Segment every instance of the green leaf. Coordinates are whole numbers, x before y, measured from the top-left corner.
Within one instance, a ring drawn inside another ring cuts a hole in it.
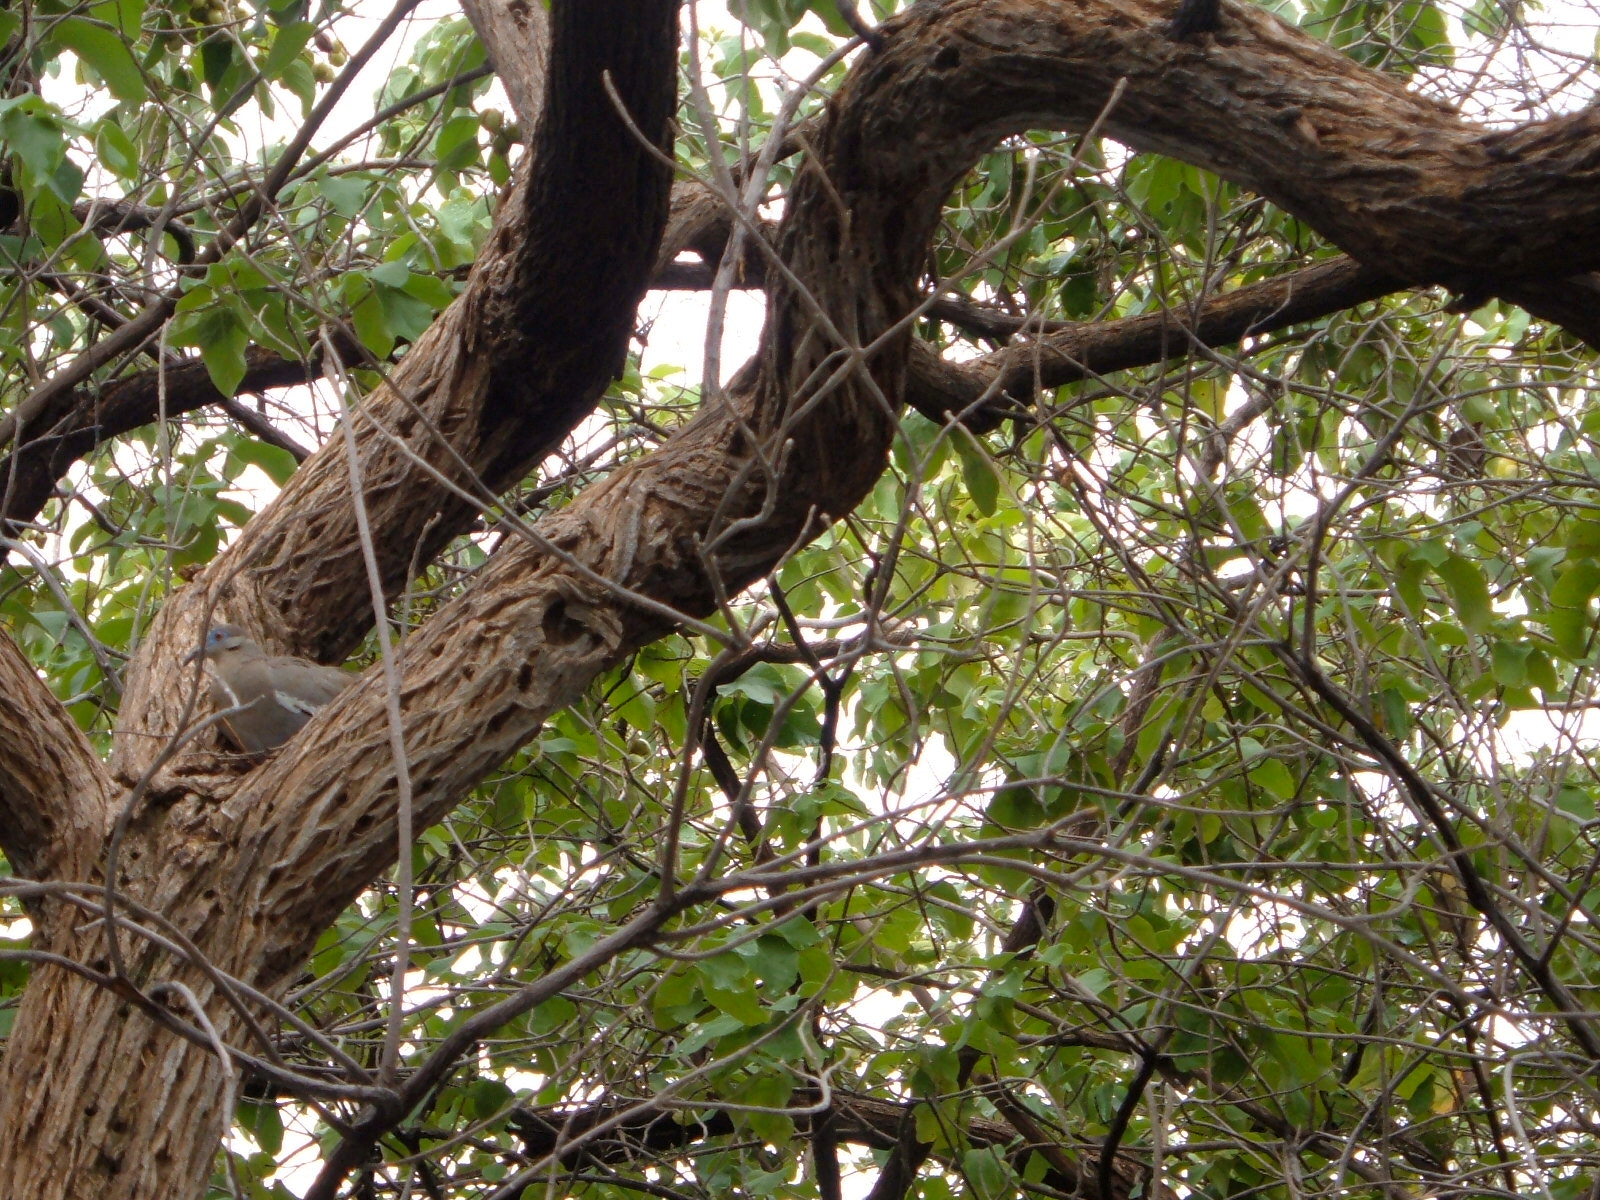
[[[1547,700],[1552,699],[1560,690],[1560,682],[1553,663],[1545,652],[1536,647],[1531,649],[1526,661],[1527,681],[1533,686],[1539,688]]]
[[[1597,815],[1596,797],[1593,793],[1570,782],[1559,789],[1556,799],[1557,805],[1561,810],[1582,821],[1592,821]]]
[[[145,0],[101,0],[101,2],[91,4],[88,11],[92,17],[107,24],[128,39],[133,40],[138,38],[146,6]]]
[[[437,312],[449,306],[455,298],[455,294],[445,282],[433,276],[422,274],[411,274],[404,282],[403,287],[405,291],[428,306],[432,311]]]
[[[0,101],[0,137],[11,151],[18,155],[36,179],[43,180],[53,176],[63,159],[65,149],[62,122],[55,109],[37,96],[31,94]]]
[[[475,161],[479,153],[478,136],[482,124],[476,114],[463,114],[452,118],[445,123],[438,136],[435,148],[435,155],[438,166],[441,170],[460,171]]]
[[[995,1148],[987,1148],[967,1150],[961,1158],[962,1172],[970,1186],[973,1195],[981,1200],[997,1200],[1001,1197],[1013,1194],[1008,1172]]]
[[[280,1111],[275,1103],[246,1101],[239,1105],[237,1114],[241,1125],[248,1131],[255,1142],[268,1155],[277,1155],[282,1149],[284,1127]]]
[[[742,1033],[749,1023],[734,1016],[723,1014],[701,1023],[677,1045],[678,1055],[695,1055],[702,1048],[730,1034]]]
[[[1566,524],[1563,541],[1565,548],[1573,558],[1600,556],[1600,520],[1587,517],[1581,517]]]
[[[246,373],[245,353],[249,342],[247,331],[231,309],[219,306],[203,312],[195,325],[195,333],[203,362],[213,383],[224,397],[232,397]]]
[[[385,327],[397,339],[414,340],[422,335],[433,321],[436,313],[432,307],[401,289],[380,284],[376,288],[376,295],[383,311]]]
[[[1528,680],[1528,660],[1532,647],[1527,645],[1501,639],[1496,639],[1491,646],[1492,671],[1497,682],[1508,687],[1522,687]]]
[[[110,118],[104,118],[96,124],[95,133],[96,154],[102,164],[108,167],[125,181],[131,182],[137,179],[141,168],[137,152],[120,123]]]
[[[1569,659],[1579,659],[1586,655],[1592,631],[1592,623],[1589,613],[1589,603],[1600,584],[1600,564],[1588,559],[1570,563],[1560,574],[1550,592],[1550,610],[1545,619],[1558,649]]]
[[[723,954],[695,965],[701,976],[704,995],[716,1008],[747,1027],[765,1023],[768,1015],[757,996],[754,976],[740,956],[733,954]]]
[[[230,446],[228,472],[232,478],[246,465],[252,465],[261,470],[279,487],[286,483],[298,466],[296,459],[288,450],[261,442],[253,438],[245,438]]]
[[[790,1101],[794,1085],[789,1079],[773,1074],[757,1074],[742,1083],[739,1090],[742,1104],[773,1110],[769,1112],[749,1112],[741,1115],[752,1131],[763,1140],[774,1145],[787,1144],[794,1136],[794,1121],[781,1111]],[[742,1194],[753,1196],[786,1194],[782,1189],[788,1181],[790,1171],[783,1169],[764,1182],[756,1172],[746,1177]]]
[[[750,962],[768,996],[776,996],[785,992],[798,977],[798,955],[793,947],[783,938],[767,935],[746,946],[741,953]]]
[[[364,346],[380,359],[387,358],[395,346],[396,338],[389,328],[384,307],[373,289],[351,311],[351,322],[358,337]]]
[[[964,431],[953,440],[961,463],[963,479],[976,508],[983,516],[992,516],[996,511],[1000,484],[999,475],[993,463],[980,445],[975,443]]]
[[[515,1100],[516,1093],[502,1081],[494,1078],[480,1077],[472,1082],[467,1089],[467,1108],[474,1118],[480,1121],[489,1120],[507,1111]]]
[[[278,79],[291,63],[297,61],[302,51],[315,32],[315,25],[306,21],[296,21],[278,29],[267,54],[262,58],[258,69],[266,79]]]
[[[70,18],[60,22],[53,30],[54,39],[72,50],[100,76],[117,99],[136,103],[145,100],[147,93],[142,70],[122,36],[105,26],[80,18]]]
[[[1471,633],[1481,634],[1486,631],[1493,616],[1492,602],[1484,573],[1478,564],[1458,554],[1452,553],[1433,568],[1442,579],[1451,594],[1453,606],[1464,627]]]
[[[488,214],[482,199],[453,199],[440,206],[437,214],[440,231],[452,242],[467,249],[474,248]]]
[[[404,288],[410,279],[411,271],[403,262],[392,262],[381,264],[368,270],[368,277],[378,283],[394,288]]]
[[[1273,758],[1264,760],[1250,769],[1249,775],[1252,780],[1280,799],[1287,800],[1293,799],[1298,789],[1294,775],[1281,760]]]
[[[670,972],[661,978],[654,990],[651,1001],[654,1019],[658,1028],[669,1029],[694,1019],[704,1009],[704,999],[698,984],[698,976],[685,969]]]
[[[365,205],[371,186],[370,180],[360,176],[345,176],[326,174],[318,177],[317,187],[332,209],[341,216],[350,219],[358,215]]]

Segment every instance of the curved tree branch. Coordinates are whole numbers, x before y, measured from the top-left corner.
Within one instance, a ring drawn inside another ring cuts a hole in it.
[[[111,789],[92,747],[8,634],[0,633],[0,744],[6,748],[0,755],[0,848],[17,874],[34,878],[86,875],[105,831]]]
[[[359,419],[374,527],[393,517],[397,535],[382,542],[389,579],[402,580],[421,533],[436,521],[441,496],[462,513],[475,510],[442,487],[419,488],[417,468],[378,429],[379,420],[410,435],[464,482],[480,464],[489,478],[515,479],[544,442],[559,443],[567,415],[586,410],[619,366],[665,217],[671,173],[659,160],[673,106],[677,45],[676,0],[556,0],[550,98],[534,152],[466,296],[419,340],[396,372],[407,396],[390,389],[386,406]],[[189,1047],[126,1008],[125,1001],[68,972],[47,971],[31,981],[0,1069],[0,1156],[44,1153],[55,1172],[34,1184],[40,1197],[180,1195],[206,1178],[223,1121],[221,1068],[210,1050]],[[154,763],[177,725],[186,689],[173,683],[184,639],[231,583],[236,609],[267,628],[313,630],[333,644],[371,623],[341,456],[323,451],[298,472],[283,496],[195,586],[174,598],[132,665],[118,734],[123,780],[136,779]],[[213,800],[149,797],[122,807],[120,893],[139,903],[152,898],[214,963],[239,966],[244,977],[283,980],[288,963],[265,961],[263,935],[278,936],[274,914],[252,907],[243,894],[281,877],[272,859],[239,860],[236,833]],[[104,924],[52,920],[37,931],[52,951],[85,962],[105,961]],[[162,960],[161,968],[205,1005],[216,996],[216,979],[183,960]],[[53,1040],[54,1015],[70,1009],[84,1036],[79,1057],[64,1063]],[[635,127],[650,131],[658,146],[642,147],[613,109],[603,83],[614,78]],[[46,1062],[81,1082],[40,1095],[30,1084]],[[218,1005],[220,1036],[233,1038],[243,1030],[235,1011]],[[142,987],[155,969],[152,950],[123,984]],[[477,458],[463,470],[442,442],[448,436]],[[607,287],[588,286],[591,269],[600,269]]]
[[[1043,125],[1104,130],[1135,148],[1173,154],[1252,187],[1396,280],[1483,291],[1550,286],[1600,263],[1597,115],[1586,113],[1508,132],[1486,132],[1243,3],[1224,4],[1222,33],[1200,44],[1174,44],[1163,34],[1170,6],[1149,0],[947,0],[897,17],[839,92],[788,195],[758,363],[657,452],[616,472],[513,540],[406,644],[400,697],[416,822],[432,823],[608,667],[685,618],[707,614],[855,506],[879,479],[898,428],[925,252],[949,188],[999,137]],[[667,172],[612,113],[600,73],[607,71],[636,125],[665,145],[676,62],[676,5],[668,0],[555,0],[549,96],[525,180],[510,196],[464,297],[410,350],[389,388],[358,421],[382,575],[391,589],[470,517],[479,489],[515,480],[591,403],[619,361],[666,213]],[[396,785],[381,678],[370,671],[219,805],[187,797],[136,813],[124,847],[125,893],[180,922],[202,952],[270,994],[285,987],[324,928],[398,855]],[[4,1064],[0,1151],[58,1123],[82,1137],[125,1190],[167,1172],[203,1179],[210,1159],[178,1162],[168,1131],[180,1117],[220,1130],[220,1072],[210,1057],[116,1014],[117,1001],[58,971],[31,986]],[[314,457],[196,588],[172,599],[130,673],[116,761],[127,779],[149,764],[177,726],[172,667],[213,602],[293,648],[339,653],[370,620],[343,463],[326,451]],[[88,1121],[75,1092],[29,1097],[29,1067],[50,1051],[49,1014],[74,1000],[94,1009],[82,1026],[94,1064],[160,1062],[161,1102],[144,1108],[110,1093]],[[627,948],[707,892],[689,886],[596,946]],[[539,997],[574,982],[582,967],[569,962],[523,990]],[[76,931],[82,940],[63,949],[88,959],[99,933]]]
[[[414,344],[383,386],[365,401],[355,422],[380,575],[391,594],[404,585],[409,573],[477,519],[484,497],[515,482],[553,450],[589,411],[620,367],[666,216],[670,178],[655,149],[640,145],[605,93],[605,77],[615,81],[631,122],[665,146],[673,93],[655,58],[662,17],[614,16],[630,30],[609,30],[610,10],[590,5],[592,19],[556,29],[567,51],[552,54],[548,104],[528,157],[462,294]],[[179,709],[161,684],[164,664],[185,653],[201,622],[219,610],[274,643],[320,658],[340,658],[373,622],[342,447],[336,440],[305,463],[280,495],[190,589],[169,601],[128,673],[126,714],[112,763],[119,778],[136,777],[174,726]],[[527,46],[489,44],[498,62],[533,53]]]
[[[78,461],[99,446],[158,419],[163,403],[169,417],[232,401],[217,390],[202,361],[196,358],[148,370],[92,392],[83,390],[64,398],[63,413],[29,437],[0,464],[0,520],[11,531],[36,517],[53,494],[58,480]],[[273,351],[253,346],[246,354],[246,370],[236,394],[251,394],[306,383],[322,375],[322,355],[319,347],[303,361],[288,359]],[[335,345],[344,345],[353,360],[361,353],[358,345],[336,337]]]
[[[1415,225],[1415,254],[1394,247],[1387,264],[1399,277],[1427,275],[1442,249],[1437,195],[1414,207],[1381,181],[1418,172],[1463,173],[1482,191],[1504,167],[1481,149],[1485,134],[1257,11],[1229,8],[1231,36],[1210,56],[1161,41],[1155,4],[1075,5],[969,0],[911,12],[894,23],[884,48],[851,77],[790,196],[778,251],[790,274],[772,286],[758,374],[728,405],[710,407],[659,452],[610,476],[494,559],[468,590],[411,640],[407,658],[407,730],[420,821],[431,822],[609,664],[664,630],[663,607],[696,616],[760,576],[787,550],[854,506],[882,470],[903,388],[921,258],[948,186],[1000,135],[1047,121],[1073,128],[1094,120],[1119,78],[1135,79],[1109,123],[1131,144],[1170,150],[1231,173],[1308,217],[1324,213],[1337,234],[1362,211],[1387,229]],[[257,898],[274,929],[270,959],[287,970],[306,941],[393,858],[392,775],[375,682],[369,679],[330,706],[295,747],[252,775],[225,811],[244,854],[280,865]],[[1315,171],[1303,135],[1272,115],[1216,126],[1216,112],[1257,107],[1275,115],[1296,104],[1307,117],[1369,130],[1390,119],[1406,134],[1369,141],[1326,135]],[[1533,245],[1559,236],[1525,212],[1519,227],[1495,226],[1496,238]],[[1475,242],[1474,211],[1455,211],[1464,246]],[[304,886],[309,877],[349,881],[338,888]],[[1580,125],[1562,118],[1559,140],[1576,136]],[[1282,167],[1284,156],[1298,157],[1303,178]]]

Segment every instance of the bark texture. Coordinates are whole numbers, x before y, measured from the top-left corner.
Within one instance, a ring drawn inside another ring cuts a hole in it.
[[[272,862],[252,857],[213,801],[195,793],[154,802],[143,782],[159,762],[165,736],[193,713],[190,686],[174,686],[181,648],[225,596],[230,614],[303,648],[346,647],[371,621],[341,448],[337,439],[299,471],[273,507],[279,516],[256,525],[167,611],[130,671],[114,771],[127,789],[115,794],[76,730],[32,674],[12,694],[24,703],[16,719],[40,725],[0,754],[0,811],[20,817],[0,832],[12,863],[40,865],[42,875],[98,882],[112,832],[122,825],[116,883],[129,897],[172,918],[168,934],[194,937],[193,952],[167,957],[122,931],[115,957],[99,925],[51,916],[35,943],[47,951],[125,977],[125,986],[109,990],[78,974],[41,968],[28,990],[0,1071],[0,1178],[28,1180],[31,1196],[108,1200],[197,1195],[208,1179],[222,1125],[223,1071],[213,1051],[178,1038],[129,1003],[129,992],[158,982],[183,984],[228,1041],[265,1053],[245,1032],[242,1000],[225,1001],[226,982],[213,967],[257,980],[272,919],[238,889],[247,880],[281,879]],[[422,560],[476,515],[477,507],[417,470],[419,458],[465,489],[512,482],[566,435],[619,367],[666,214],[670,175],[659,159],[673,105],[677,42],[675,1],[594,3],[555,5],[549,98],[530,163],[507,198],[466,294],[424,335],[358,420],[366,497],[386,582],[398,586],[415,554]],[[69,866],[51,859],[65,826],[87,830]],[[601,81],[609,73],[634,127],[656,142],[653,152],[617,113]],[[181,1019],[192,1016],[185,993],[167,985],[159,994]],[[575,286],[600,259],[606,287]],[[529,46],[505,45],[500,54],[533,53]],[[266,974],[282,981],[282,961]]]
[[[1290,209],[1387,279],[1479,288],[1553,288],[1600,263],[1599,117],[1591,112],[1517,130],[1487,133],[1244,4],[1226,4],[1221,36],[1177,45],[1162,32],[1171,6],[1144,0],[952,0],[922,5],[889,25],[835,100],[788,197],[758,363],[656,454],[615,473],[516,538],[404,647],[400,700],[417,828],[434,821],[609,665],[686,617],[706,614],[855,505],[883,471],[905,387],[918,276],[942,200],[959,175],[1001,136],[1035,127],[1088,128],[1219,171]],[[223,1120],[224,1074],[215,1055],[150,1019],[158,1000],[186,1019],[185,986],[227,1040],[254,1051],[244,1014],[262,1011],[216,969],[272,995],[298,970],[318,933],[396,858],[399,818],[380,676],[371,671],[279,753],[236,783],[156,774],[195,683],[173,669],[207,620],[226,614],[274,648],[337,658],[372,621],[342,448],[337,441],[308,461],[281,496],[196,583],[171,601],[132,664],[109,776],[10,647],[0,721],[27,736],[0,739],[0,837],[11,860],[58,880],[114,875],[124,907],[114,954],[103,921],[46,919],[40,945],[118,979],[114,990],[63,970],[41,969],[30,987],[0,1074],[0,1174],[45,1200],[192,1197],[207,1178]],[[669,173],[616,114],[601,77],[607,71],[634,125],[664,147],[676,65],[676,4],[665,0],[559,0],[553,6],[549,82],[531,163],[507,198],[466,294],[416,345],[355,421],[379,570],[391,592],[581,418],[619,364],[665,220]],[[133,913],[178,949],[128,927]],[[373,1122],[395,1106],[373,1088]],[[113,873],[104,858],[114,832],[121,852]]]
[[[547,104],[527,166],[504,201],[464,293],[418,341],[356,418],[364,496],[374,531],[380,574],[390,595],[403,585],[413,563],[425,563],[476,518],[481,508],[558,446],[618,372],[666,217],[670,178],[661,161],[627,125],[647,131],[663,144],[674,97],[651,39],[661,40],[676,6],[658,3],[637,11],[626,4],[595,4],[557,30],[567,49],[551,58]],[[169,603],[128,674],[125,710],[112,767],[123,783],[137,778],[175,725],[180,707],[165,685],[163,665],[186,652],[206,623],[224,616],[290,652],[337,661],[372,625],[343,448],[337,437],[300,469],[274,503],[207,572],[204,582]],[[538,30],[529,5],[525,21],[494,26],[499,34]],[[525,43],[507,42],[495,56],[534,55]],[[628,120],[617,113],[603,81],[609,72]]]
[[[9,749],[0,759],[0,841],[15,872],[36,879],[81,877],[99,852],[103,817],[111,796],[99,762],[69,716],[9,636],[0,636],[0,739]]]

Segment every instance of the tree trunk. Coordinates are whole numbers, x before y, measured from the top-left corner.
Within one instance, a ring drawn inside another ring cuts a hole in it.
[[[415,826],[432,823],[610,665],[680,621],[707,613],[857,504],[885,468],[906,377],[910,321],[929,238],[950,185],[1000,136],[1043,125],[1084,130],[1099,120],[1117,138],[1215,169],[1255,188],[1397,279],[1561,290],[1564,276],[1600,264],[1600,191],[1592,179],[1600,116],[1580,114],[1532,131],[1484,132],[1246,5],[1225,4],[1223,35],[1202,44],[1174,43],[1163,33],[1170,6],[1145,0],[949,0],[898,17],[839,94],[788,196],[758,367],[654,455],[617,472],[506,545],[465,591],[405,643],[400,697]],[[665,146],[676,61],[675,2],[555,0],[549,93],[530,167],[506,205],[466,296],[428,332],[359,422],[380,573],[391,592],[474,514],[471,498],[513,482],[594,401],[618,365],[664,220],[669,171],[613,111],[605,70],[637,127]],[[107,838],[126,812],[117,873],[122,922],[147,908],[216,967],[274,996],[299,967],[319,932],[403,851],[382,677],[373,670],[242,781],[162,772],[155,786],[115,798],[65,716],[18,676],[25,707],[6,719],[50,728],[0,747],[0,812],[7,855],[52,880],[91,880],[104,873]],[[93,913],[42,898],[37,947],[115,978],[105,987],[51,965],[38,967],[0,1071],[0,1176],[31,1195],[76,1200],[183,1200],[202,1191],[228,1113],[218,1057],[158,1025],[159,1007],[189,1023],[188,989],[224,1040],[261,1052],[211,974],[122,925],[120,968]],[[223,610],[292,649],[338,655],[372,620],[341,447],[335,438],[197,584],[171,600],[130,671],[114,769],[124,786],[151,777],[184,718],[188,687],[174,665],[212,614]],[[47,843],[70,830],[88,831],[64,853]],[[47,765],[74,764],[53,781]]]
[[[32,899],[35,953],[82,964],[94,979],[45,962],[35,968],[0,1066],[0,1179],[27,1182],[27,1194],[66,1200],[177,1200],[203,1191],[227,1120],[223,1064],[194,1020],[196,1004],[224,1043],[267,1055],[239,1010],[275,1024],[260,1001],[223,999],[222,975],[243,979],[270,996],[288,985],[316,934],[261,896],[272,882],[302,900],[321,891],[328,878],[273,870],[220,802],[238,783],[237,776],[166,775],[166,791],[149,787],[164,735],[198,714],[191,702],[197,675],[176,669],[189,637],[225,595],[229,611],[304,648],[345,646],[371,621],[341,445],[336,439],[300,471],[272,508],[277,518],[255,522],[199,584],[172,602],[129,674],[114,769],[130,792],[114,793],[84,741],[8,639],[3,642],[0,724],[12,734],[0,759],[0,834],[10,861],[36,878],[93,881],[72,890],[85,909],[58,892]],[[415,467],[424,458],[459,488],[502,488],[521,476],[585,414],[619,368],[666,216],[670,174],[638,129],[666,148],[676,72],[677,0],[588,0],[553,6],[549,111],[536,114],[538,136],[464,296],[422,337],[358,420],[367,495],[384,576],[393,587],[475,516],[477,507]],[[120,926],[120,966],[109,956],[95,909],[113,830],[125,813],[117,867],[120,923],[133,913],[160,914],[155,933],[193,944],[188,953],[151,949],[151,938]],[[486,35],[501,63],[524,57],[515,91],[523,105],[541,72],[543,13],[522,7]],[[351,898],[395,857],[392,828],[377,839],[351,838],[376,867],[334,891]],[[289,842],[302,851],[313,822],[302,808]],[[605,77],[611,77],[633,127],[614,112]],[[598,262],[605,286],[573,287]],[[185,1024],[198,1045],[165,1026]],[[382,720],[366,728],[385,743]],[[284,754],[282,765],[316,760]]]
[[[37,969],[20,1007],[5,1058],[6,1106],[0,1126],[0,1167],[14,1194],[46,1199],[194,1197],[211,1175],[223,1126],[223,1073],[217,1053],[189,1044],[138,1012],[117,991],[60,969]],[[197,993],[225,1039],[238,1043],[238,1022],[228,1020],[207,989]]]

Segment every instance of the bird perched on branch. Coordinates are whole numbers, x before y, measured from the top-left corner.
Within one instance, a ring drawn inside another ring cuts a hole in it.
[[[356,676],[337,667],[321,665],[292,656],[269,656],[236,625],[211,626],[201,647],[184,658],[185,665],[204,657],[210,682],[211,701],[218,712],[235,709],[220,721],[230,741],[242,751],[253,754],[273,749],[287,741],[320,709],[354,681]]]

